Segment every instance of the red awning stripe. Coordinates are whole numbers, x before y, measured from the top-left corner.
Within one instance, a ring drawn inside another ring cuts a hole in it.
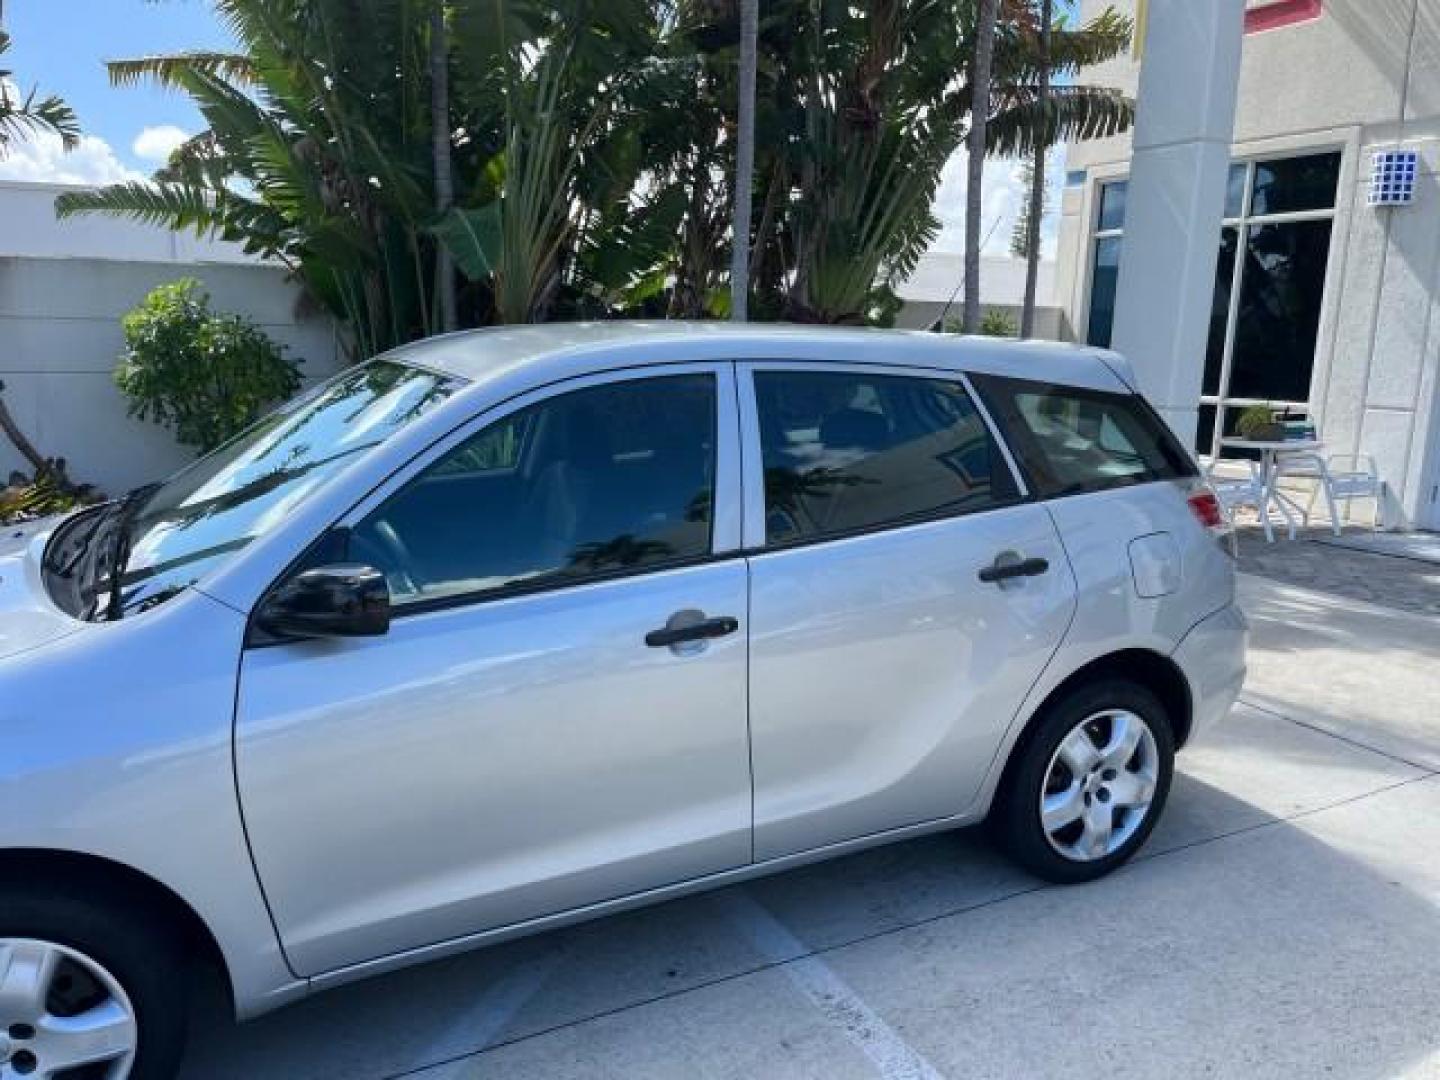
[[[1322,14],[1323,0],[1272,0],[1272,2],[1250,7],[1245,14],[1245,32],[1252,33],[1274,29],[1317,18]]]

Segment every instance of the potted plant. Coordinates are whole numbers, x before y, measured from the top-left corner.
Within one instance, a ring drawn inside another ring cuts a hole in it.
[[[1284,426],[1275,420],[1274,411],[1269,404],[1250,406],[1244,409],[1236,423],[1236,429],[1243,438],[1255,441],[1278,441],[1284,437]]]

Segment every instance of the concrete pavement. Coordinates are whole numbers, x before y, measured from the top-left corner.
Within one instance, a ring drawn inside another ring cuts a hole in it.
[[[1013,868],[972,835],[935,836],[473,954],[335,991],[239,1029],[228,1024],[213,999],[198,1003],[186,1080],[244,1077],[463,1080],[497,1077],[766,1078],[1093,1076],[1440,1076],[1440,622],[1249,577],[1242,588],[1255,628],[1248,702],[1184,753],[1166,817],[1139,859],[1106,881],[1066,890],[1044,886]]]

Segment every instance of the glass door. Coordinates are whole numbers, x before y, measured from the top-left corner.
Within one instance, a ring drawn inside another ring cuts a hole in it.
[[[1307,411],[1320,326],[1340,164],[1339,151],[1281,160],[1235,163],[1230,171],[1204,372],[1197,448],[1216,455],[1221,437],[1234,434],[1239,415],[1252,404]]]
[[[1296,157],[1234,163],[1229,171],[1202,390],[1196,447],[1203,453],[1217,454],[1220,438],[1231,434],[1243,409],[1256,404],[1307,411],[1319,332],[1341,161],[1339,150]],[[1126,180],[1102,184],[1098,194],[1089,279],[1088,343],[1109,347],[1124,225]]]

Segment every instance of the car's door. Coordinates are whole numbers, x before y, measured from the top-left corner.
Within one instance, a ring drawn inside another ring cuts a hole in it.
[[[1075,604],[1073,578],[1048,511],[1026,498],[1011,463],[962,378],[944,373],[851,365],[799,365],[774,362],[742,365],[740,386],[746,474],[746,544],[750,551],[750,700],[757,860],[775,857],[961,813],[972,803],[1020,702],[1063,638]]]
[[[358,507],[321,547],[386,571],[396,614],[383,638],[281,643],[246,650],[237,704],[237,784],[258,871],[287,953],[299,973],[311,974],[742,865],[750,860],[751,818],[746,703],[746,566],[739,552],[739,464],[732,366],[688,365],[632,371],[563,384],[521,400],[457,433]],[[705,627],[669,637],[655,632],[703,621]]]

